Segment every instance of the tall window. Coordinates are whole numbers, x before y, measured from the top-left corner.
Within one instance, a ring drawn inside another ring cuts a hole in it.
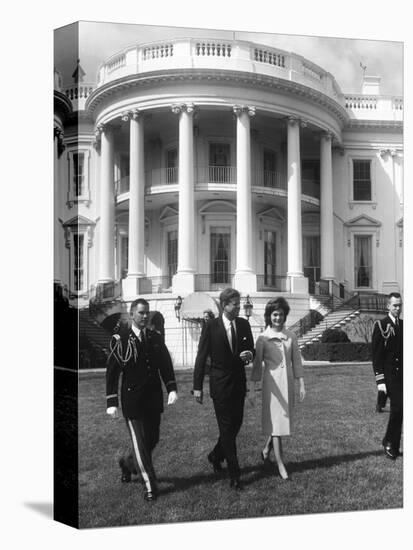
[[[276,286],[276,233],[272,231],[267,231],[267,229],[264,233],[264,284],[267,286]]]
[[[177,270],[178,245],[178,234],[177,230],[173,230],[168,232],[167,237],[167,261],[169,285],[173,284],[172,283],[172,277],[176,274]]]
[[[73,268],[74,282],[73,286],[75,291],[82,291],[84,287],[84,256],[83,252],[84,242],[84,234],[74,233],[73,236],[74,253],[73,256],[74,264]]]
[[[264,186],[267,187],[272,187],[272,188],[276,187],[276,153],[271,150],[265,149],[264,152],[263,164],[264,174],[263,172],[264,180]]]
[[[360,287],[371,288],[372,286],[372,235],[355,235],[354,240],[355,248],[354,253],[355,251],[355,284],[356,288],[362,288]]]
[[[371,170],[371,160],[353,160],[353,200],[358,201],[371,201],[372,199]]]
[[[212,227],[210,235],[210,254],[211,268],[210,270],[212,283],[229,283],[230,250],[230,227]]]
[[[124,235],[120,235],[120,275],[122,279],[123,279],[127,277],[128,269],[128,236]]]
[[[229,182],[231,178],[230,177],[230,145],[223,143],[210,143],[209,150],[209,180],[216,183]]]
[[[320,236],[304,236],[303,241],[303,260],[304,276],[308,278],[309,282],[309,292],[314,294],[315,287],[315,283],[320,280]]]
[[[166,173],[166,183],[176,183],[178,180],[177,165],[178,167],[178,153],[177,148],[173,148],[168,150],[166,154],[166,164],[167,168]]]
[[[75,197],[83,196],[84,192],[85,160],[84,153],[73,153],[73,193]]]

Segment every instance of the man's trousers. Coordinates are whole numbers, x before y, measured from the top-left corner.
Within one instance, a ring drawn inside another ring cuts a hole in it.
[[[156,476],[154,470],[152,459],[152,452],[159,440],[160,421],[161,415],[159,412],[153,413],[138,419],[125,418],[132,444],[133,453],[135,458],[137,469],[140,473],[147,492],[157,492]]]

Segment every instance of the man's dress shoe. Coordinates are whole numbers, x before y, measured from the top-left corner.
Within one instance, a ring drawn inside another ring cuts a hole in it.
[[[230,482],[230,487],[235,490],[240,491],[244,489],[244,488],[240,480],[238,479],[231,479]]]
[[[220,461],[216,459],[214,455],[211,453],[209,453],[207,457],[213,468],[214,473],[218,473],[222,471],[222,469],[223,469]]]
[[[388,443],[384,445],[384,450],[385,456],[389,458],[390,459],[395,460],[399,454],[389,443]]]

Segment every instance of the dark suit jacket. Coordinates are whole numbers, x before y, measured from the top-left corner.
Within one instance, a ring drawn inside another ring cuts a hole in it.
[[[385,378],[396,370],[403,372],[403,321],[399,319],[399,328],[396,327],[388,315],[382,319],[375,322],[372,338],[372,353],[373,367],[377,384],[385,382]]]
[[[171,358],[162,337],[157,331],[146,328],[146,345],[141,344],[140,340],[130,328],[121,334],[112,336],[111,354],[108,360],[106,375],[107,407],[119,406],[118,391],[119,376],[122,372],[121,396],[122,410],[125,417],[134,419],[140,418],[150,411],[163,412],[163,396],[161,384],[161,377],[168,393],[177,389]]]
[[[202,390],[207,357],[210,356],[211,360],[210,375],[210,394],[213,399],[220,400],[230,398],[235,393],[245,396],[246,386],[245,365],[238,355],[243,351],[249,350],[254,354],[254,343],[249,322],[242,318],[236,317],[235,322],[237,341],[235,353],[233,355],[222,318],[218,317],[209,321],[204,327],[201,334],[194,370],[194,390]]]

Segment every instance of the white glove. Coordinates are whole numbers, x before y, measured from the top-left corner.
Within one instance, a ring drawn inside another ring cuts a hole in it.
[[[118,416],[118,407],[114,406],[107,408],[106,413],[112,417],[113,418],[117,418]]]
[[[381,383],[377,385],[378,392],[379,391],[381,391],[387,394],[387,391],[385,383]]]
[[[177,392],[175,391],[171,391],[168,395],[168,400],[167,404],[170,405],[171,405],[175,404],[178,398]]]

